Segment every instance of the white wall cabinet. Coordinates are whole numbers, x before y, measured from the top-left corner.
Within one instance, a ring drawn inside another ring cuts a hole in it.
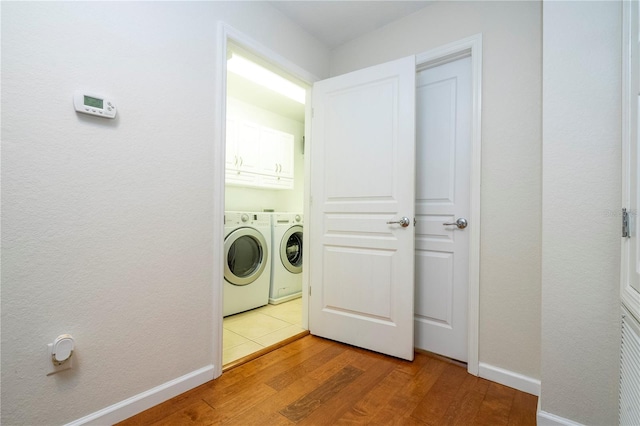
[[[273,188],[281,188],[288,189],[293,188],[293,182],[294,158],[293,154],[294,144],[294,139],[293,135],[267,128],[262,128],[260,143],[261,150],[263,154],[261,157],[262,165],[261,173],[263,177],[262,182],[266,187]]]
[[[259,126],[248,122],[232,119],[227,120],[226,139],[226,181],[232,181],[237,184],[252,185],[257,184],[257,173],[260,167],[260,157],[259,153],[255,148],[255,141],[259,138],[260,130]]]
[[[275,189],[293,189],[294,167],[294,139],[293,135],[243,120],[228,117],[227,121],[226,144],[226,184]]]

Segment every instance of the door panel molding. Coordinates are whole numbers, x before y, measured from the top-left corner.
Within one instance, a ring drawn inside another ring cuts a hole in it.
[[[479,372],[479,308],[480,264],[480,227],[481,219],[480,215],[481,201],[481,138],[482,64],[482,33],[427,51],[416,56],[417,71],[448,63],[466,56],[471,56],[472,86],[471,160],[470,189],[470,213],[469,222],[477,225],[469,228],[469,274],[468,297],[468,355],[467,368],[469,373],[477,376]]]

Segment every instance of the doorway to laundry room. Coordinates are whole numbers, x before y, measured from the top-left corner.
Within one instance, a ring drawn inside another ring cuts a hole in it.
[[[306,88],[304,84],[238,44],[229,41],[227,48],[226,99],[224,266],[223,311],[223,364],[226,368],[245,361],[308,333],[303,320],[302,285],[302,246],[304,238],[304,149]]]

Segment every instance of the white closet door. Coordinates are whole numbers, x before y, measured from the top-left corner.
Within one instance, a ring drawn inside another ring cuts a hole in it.
[[[414,247],[415,57],[409,57],[315,83],[312,96],[311,185],[311,211],[305,225],[310,235],[310,330],[313,334],[409,360],[413,359],[414,349],[413,311],[414,303]],[[406,217],[406,227],[399,223]]]
[[[468,357],[468,293],[469,271],[469,230],[478,224],[469,222],[470,214],[471,124],[471,57],[467,57],[419,72],[417,78],[417,113],[416,242],[416,302],[415,311],[416,347],[455,359],[466,362]],[[452,225],[462,219],[467,220],[467,225]]]

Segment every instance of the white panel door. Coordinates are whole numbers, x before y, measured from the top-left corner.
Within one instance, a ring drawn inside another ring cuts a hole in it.
[[[416,294],[415,315],[416,347],[462,361],[467,361],[468,297],[469,267],[469,229],[451,225],[461,218],[468,220],[470,211],[471,121],[471,58],[467,57],[442,65],[421,71],[417,74],[416,206]],[[478,226],[469,222],[468,227]]]
[[[313,334],[409,360],[413,360],[414,243],[415,57],[409,57],[322,81],[314,85],[312,99],[313,115],[310,153],[311,207],[306,226],[310,233],[310,291],[309,306],[310,330]],[[408,218],[408,226],[404,227],[397,223],[403,217]]]

